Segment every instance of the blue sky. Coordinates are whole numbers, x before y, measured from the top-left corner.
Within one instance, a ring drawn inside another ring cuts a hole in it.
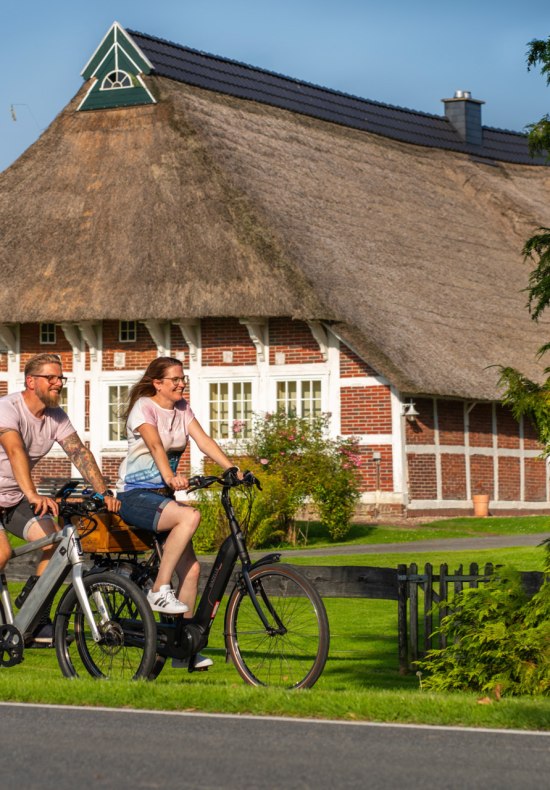
[[[550,92],[539,72],[527,72],[524,59],[530,39],[550,36],[550,2],[546,0],[459,0],[281,0],[48,0],[0,0],[0,171],[7,167],[37,138],[81,86],[80,71],[112,22],[196,48],[362,97],[443,115],[442,98],[452,96],[456,89],[471,90],[473,98],[484,99],[483,124],[518,130],[550,111]]]

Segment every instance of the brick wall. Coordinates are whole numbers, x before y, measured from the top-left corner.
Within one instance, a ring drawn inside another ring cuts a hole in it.
[[[420,413],[414,422],[405,419],[406,444],[433,445],[435,441],[434,418],[434,404],[432,399],[422,398],[415,398],[414,401],[416,410]]]
[[[238,319],[234,318],[202,319],[201,326],[202,366],[213,366],[252,365],[256,364],[256,349],[245,326],[239,323]],[[224,352],[230,352],[233,358],[229,361],[224,361]]]
[[[442,494],[442,499],[465,499],[467,491],[466,484],[466,460],[464,455],[446,453],[442,453],[441,458]]]
[[[56,354],[61,357],[62,365],[64,372],[69,372],[73,370],[73,356],[72,349],[60,327],[56,327],[56,344],[40,344],[40,326],[37,322],[30,324],[22,324],[20,328],[20,370],[23,371],[26,364],[31,357],[37,354],[48,353]]]
[[[138,321],[136,331],[136,342],[120,342],[119,337],[119,321],[103,321],[103,369],[108,371],[115,370],[131,370],[144,371],[150,362],[157,358],[158,354],[157,348],[145,326]],[[116,352],[125,354],[125,360],[124,365],[115,367],[114,356]]]
[[[1,380],[0,385],[0,396],[2,396],[8,394],[8,386],[7,382]]]
[[[519,425],[508,408],[497,404],[496,409],[497,439],[497,445],[499,448],[518,449],[520,445]]]
[[[436,462],[435,455],[409,453],[408,458],[409,481],[410,495],[412,499],[435,499],[437,495],[436,470]]]
[[[47,457],[40,460],[33,469],[32,477],[36,483],[40,483],[45,478],[53,477],[63,479],[69,479],[71,476],[71,464],[67,456],[56,458]]]
[[[516,501],[520,499],[521,494],[520,477],[520,459],[513,457],[499,457],[498,462],[499,486],[499,499],[502,500]]]
[[[494,498],[493,456],[477,455],[473,454],[470,459],[471,490],[472,494],[481,493],[489,494],[490,499]]]
[[[469,413],[469,438],[470,446],[483,447],[492,447],[493,441],[492,404],[476,404]],[[516,431],[518,429],[516,423]]]
[[[462,402],[449,400],[447,401],[438,399],[437,404],[437,408],[439,432],[439,441],[441,445],[464,445],[464,407]]]
[[[323,361],[322,355],[318,344],[313,337],[309,328],[306,323],[285,318],[278,318],[269,320],[270,365],[276,364],[276,353],[285,353],[285,364],[319,363]]]
[[[528,501],[546,501],[546,466],[545,461],[539,458],[525,458],[525,499]]]
[[[376,386],[372,387],[342,387],[341,392],[341,432],[345,435],[377,433],[391,433],[392,429],[390,389],[384,386]]]
[[[8,355],[5,353],[0,353],[0,372],[7,372],[8,368]]]
[[[361,491],[376,491],[379,484],[379,491],[392,492],[394,487],[393,480],[393,467],[392,462],[393,458],[392,447],[389,445],[375,445],[367,447],[361,447],[358,452],[361,457],[361,464],[357,471],[357,475]],[[380,473],[380,479],[377,478],[377,464],[372,457],[375,450],[381,454],[379,475]]]
[[[344,344],[340,342],[340,376],[343,378],[356,377],[377,376],[376,371],[372,368]]]

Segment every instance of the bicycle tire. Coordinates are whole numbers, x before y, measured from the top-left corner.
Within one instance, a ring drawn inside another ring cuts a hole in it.
[[[99,643],[94,642],[90,629],[72,585],[60,602],[56,615],[54,638],[57,658],[62,673],[67,677],[77,677],[84,670],[95,678],[126,679],[149,678],[156,656],[156,623],[146,598],[138,586],[125,576],[108,572],[94,573],[84,576],[84,586],[97,625],[103,638]],[[101,603],[109,613],[109,620],[102,623],[102,617],[98,609],[97,596],[101,596]]]
[[[231,594],[225,614],[225,639],[226,649],[239,674],[248,684],[256,686],[274,686],[290,689],[311,688],[323,672],[328,655],[330,636],[328,619],[322,599],[313,585],[295,568],[287,565],[265,565],[251,571],[250,576],[263,611],[269,622],[276,630],[271,633],[266,631],[244,585],[238,585]],[[276,613],[285,629],[278,628],[272,611]]]

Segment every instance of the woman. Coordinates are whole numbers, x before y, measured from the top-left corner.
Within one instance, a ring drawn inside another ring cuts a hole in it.
[[[125,413],[128,441],[128,455],[120,466],[117,490],[121,505],[120,515],[128,524],[154,532],[167,533],[158,574],[154,584],[147,597],[152,609],[167,614],[193,613],[197,592],[200,569],[191,541],[200,521],[200,512],[191,506],[175,501],[174,493],[188,488],[188,479],[177,472],[178,463],[190,435],[202,452],[225,470],[233,466],[216,442],[206,434],[196,419],[183,394],[187,381],[180,360],[168,357],[160,357],[150,363],[143,376],[130,390],[129,403]],[[194,668],[204,668],[212,664],[211,659],[200,656],[195,657]],[[172,587],[172,578],[175,571],[179,581],[176,592]],[[173,659],[172,666],[187,666],[187,662]]]

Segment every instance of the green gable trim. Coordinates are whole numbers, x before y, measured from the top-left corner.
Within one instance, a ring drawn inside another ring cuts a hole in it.
[[[132,70],[136,73],[150,74],[154,67],[118,22],[114,22],[102,41],[80,74],[86,81],[92,77],[97,76],[96,72],[100,69],[103,71],[102,65],[104,60],[113,49],[124,52],[125,56],[133,63]]]
[[[149,104],[153,103],[148,92],[140,86],[126,89],[115,89],[106,91],[94,90],[87,95],[85,100],[78,109],[81,111],[103,109]]]
[[[82,76],[87,80],[92,80],[92,84],[77,110],[93,110],[155,103],[155,99],[147,87],[141,75],[150,73],[153,67],[137,46],[119,24],[115,21],[82,71]]]

